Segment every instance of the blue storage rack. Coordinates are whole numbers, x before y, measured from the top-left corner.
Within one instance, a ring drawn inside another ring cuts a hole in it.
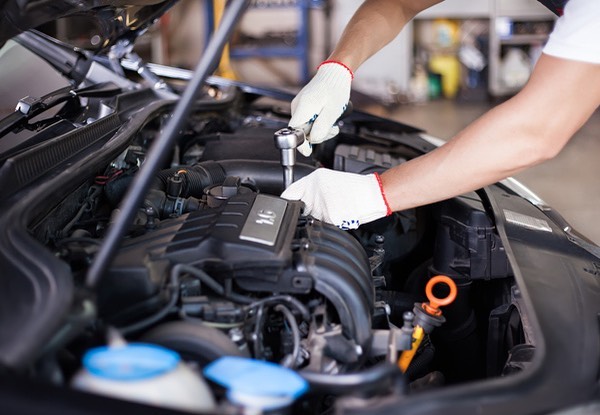
[[[320,8],[327,7],[327,0],[256,0],[252,2],[251,7],[260,9],[271,8],[296,8],[300,14],[300,19],[295,46],[247,46],[231,48],[230,55],[233,58],[249,58],[253,57],[268,58],[294,58],[298,59],[301,65],[301,74],[303,84],[310,80],[309,57],[310,10],[314,8]],[[214,6],[212,0],[205,0],[206,7],[207,25],[206,23],[207,34],[206,39],[209,39],[214,30]]]

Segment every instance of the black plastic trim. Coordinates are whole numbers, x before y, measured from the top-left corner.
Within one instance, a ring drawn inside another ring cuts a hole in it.
[[[153,116],[171,105],[172,101],[156,101],[145,106],[141,99],[142,108],[128,116],[129,120],[97,151],[87,153],[74,162],[64,167],[60,173],[44,181],[43,186],[30,185],[28,189],[13,196],[0,217],[0,228],[4,230],[0,235],[0,266],[2,270],[0,312],[0,363],[10,368],[23,369],[33,361],[46,342],[57,332],[71,305],[74,288],[70,269],[29,234],[28,227],[95,172],[103,168],[126,148],[134,134]],[[143,91],[138,93],[143,97]]]
[[[597,321],[600,310],[600,280],[595,265],[599,259],[572,243],[564,231],[527,200],[504,191],[498,186],[489,186],[481,192],[494,214],[498,232],[503,243],[517,283],[522,316],[532,333],[535,347],[535,356],[529,370],[508,376],[453,386],[429,392],[425,401],[420,395],[383,399],[367,411],[353,408],[339,408],[339,413],[352,414],[435,414],[522,415],[539,414],[591,400],[599,394],[598,375],[600,368],[600,326]],[[505,222],[504,209],[547,221],[553,232],[537,231]]]

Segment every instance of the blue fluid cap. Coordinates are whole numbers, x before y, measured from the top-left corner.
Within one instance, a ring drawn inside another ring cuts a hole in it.
[[[94,348],[85,353],[83,360],[83,365],[92,375],[109,380],[126,381],[131,381],[148,379],[174,370],[180,361],[179,355],[173,351],[157,345],[138,343],[115,347],[105,346]]]
[[[248,404],[265,408],[291,404],[293,400],[305,393],[308,389],[308,383],[294,371],[274,363],[239,357],[228,356],[217,359],[204,369],[205,377],[228,389],[228,395],[230,399],[242,404]]]

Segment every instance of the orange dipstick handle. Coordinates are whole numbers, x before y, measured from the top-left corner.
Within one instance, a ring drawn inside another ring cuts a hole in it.
[[[423,303],[422,305],[424,310],[429,314],[437,316],[441,315],[441,311],[439,307],[451,304],[455,299],[457,295],[457,287],[454,281],[450,277],[442,275],[438,275],[429,280],[426,286],[426,295],[430,303]],[[433,288],[439,284],[446,284],[450,290],[448,295],[444,298],[438,298],[433,293]]]
[[[430,279],[426,286],[426,295],[429,301],[421,305],[422,309],[431,316],[440,317],[442,313],[439,307],[451,304],[455,299],[457,295],[457,287],[454,281],[447,276],[439,275]],[[404,374],[407,370],[422,341],[426,334],[422,326],[418,324],[414,328],[412,340],[412,349],[403,351],[398,361],[398,365]],[[446,284],[449,288],[449,294],[444,298],[438,298],[433,293],[433,288],[439,284]],[[440,324],[444,321],[443,319]]]

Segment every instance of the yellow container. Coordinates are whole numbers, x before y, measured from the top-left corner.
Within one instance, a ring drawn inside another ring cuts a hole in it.
[[[447,54],[442,54],[438,55],[433,55],[429,61],[429,68],[432,72],[439,73],[442,77],[442,91],[445,98],[454,98],[458,92],[460,85],[460,62],[456,56]]]

